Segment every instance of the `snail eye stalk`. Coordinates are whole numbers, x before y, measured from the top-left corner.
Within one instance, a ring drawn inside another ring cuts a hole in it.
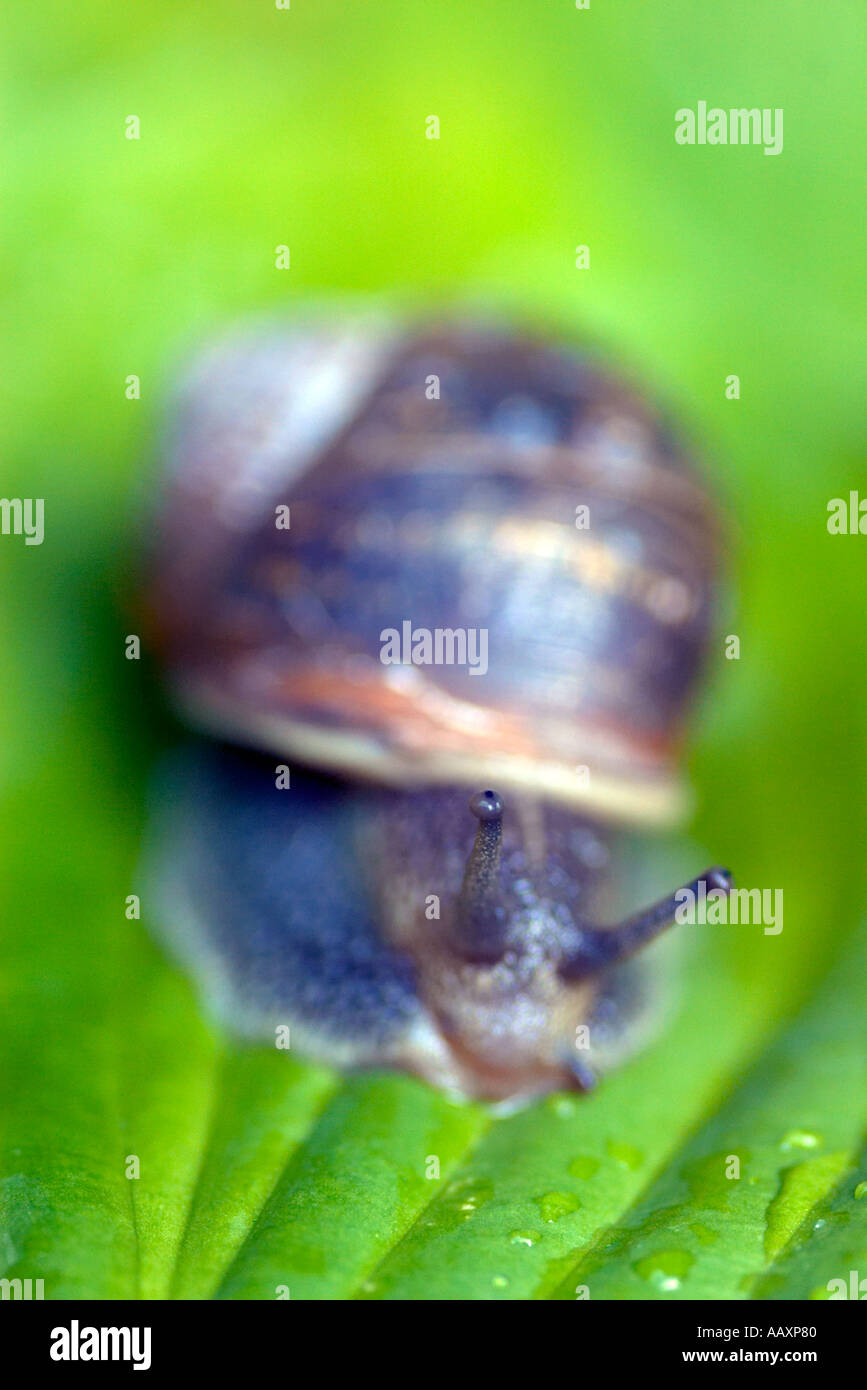
[[[501,958],[505,948],[505,914],[500,892],[500,862],[502,839],[503,800],[495,791],[486,790],[474,795],[468,807],[480,822],[468,860],[457,902],[455,947],[465,959],[480,963],[492,963]]]
[[[610,927],[589,927],[584,931],[580,949],[562,961],[559,967],[559,976],[569,983],[576,983],[626,959],[651,941],[676,921],[676,914],[683,904],[713,891],[729,894],[734,886],[731,873],[725,869],[714,867],[638,915]]]

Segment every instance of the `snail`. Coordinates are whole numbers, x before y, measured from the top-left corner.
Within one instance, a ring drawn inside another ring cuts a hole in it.
[[[685,806],[676,755],[713,621],[718,546],[715,507],[654,410],[568,344],[496,322],[415,323],[364,315],[233,334],[199,360],[180,395],[152,548],[146,625],[182,714],[211,739],[170,767],[158,796],[156,870],[161,931],[198,979],[213,1009],[239,1034],[266,1039],[287,1028],[293,1049],[336,1065],[399,1067],[463,1095],[512,1104],[567,1085],[583,1090],[639,1044],[650,992],[640,950],[675,920],[676,896],[606,925],[621,836],[675,824]],[[729,892],[729,873],[714,868],[702,876],[709,887]]]

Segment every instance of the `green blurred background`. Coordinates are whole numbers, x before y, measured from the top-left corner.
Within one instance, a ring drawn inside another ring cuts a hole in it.
[[[410,306],[476,296],[576,327],[653,383],[700,439],[732,517],[732,598],[721,629],[741,636],[741,660],[713,659],[709,697],[694,730],[689,761],[698,796],[694,834],[745,883],[785,889],[785,930],[779,938],[740,933],[709,948],[738,1008],[731,1058],[744,1056],[804,996],[864,909],[864,538],[828,535],[826,503],[867,482],[855,452],[864,264],[859,170],[863,49],[857,4],[736,0],[715,7],[692,0],[593,0],[587,12],[564,0],[293,0],[289,11],[249,0],[64,5],[4,6],[2,493],[45,498],[46,543],[1,537],[3,681],[0,830],[4,898],[1,994],[7,1146],[56,1142],[77,1158],[61,1096],[74,1095],[78,1128],[107,1133],[118,1119],[118,1081],[106,1062],[126,1027],[134,972],[161,983],[162,964],[122,908],[134,885],[147,770],[164,731],[141,665],[123,659],[140,533],[166,399],[183,351],[240,314],[293,306],[308,296],[376,293]],[[676,145],[674,111],[697,104],[784,108],[784,151]],[[291,246],[291,270],[275,270],[275,246]],[[591,269],[575,269],[576,244],[590,245]],[[141,401],[124,396],[128,374],[141,376]],[[740,376],[741,400],[725,399],[726,376]],[[125,139],[125,118],[140,117],[141,139]],[[440,117],[441,139],[424,138],[428,115]],[[172,1007],[160,994],[170,1057]]]

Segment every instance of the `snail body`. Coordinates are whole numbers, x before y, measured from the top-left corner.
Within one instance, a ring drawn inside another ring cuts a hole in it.
[[[570,1083],[584,1088],[636,1044],[647,995],[634,953],[674,919],[674,898],[615,926],[602,926],[621,828],[673,824],[683,809],[675,755],[711,623],[715,572],[713,508],[651,410],[572,351],[494,326],[403,327],[378,320],[237,338],[211,352],[191,379],[178,413],[157,533],[149,621],[182,711],[222,741],[170,773],[162,840],[173,847],[159,871],[163,926],[232,1027],[256,1037],[288,1024],[299,1050],[339,1064],[400,1066],[464,1093],[509,1101]],[[726,890],[728,876],[711,870],[712,885]]]

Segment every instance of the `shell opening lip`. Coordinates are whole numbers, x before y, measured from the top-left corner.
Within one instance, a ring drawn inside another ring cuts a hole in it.
[[[502,816],[504,805],[502,797],[493,790],[484,790],[474,795],[469,804],[470,811],[482,822],[486,822],[495,820]]]

